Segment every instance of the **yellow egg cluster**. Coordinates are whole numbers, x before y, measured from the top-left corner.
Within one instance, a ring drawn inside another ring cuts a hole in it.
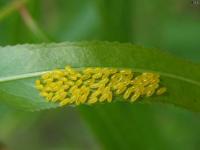
[[[61,106],[69,104],[73,104],[77,105],[82,104],[92,104],[98,102],[111,102],[114,96],[118,95],[122,95],[125,100],[130,99],[129,101],[133,102],[139,98],[144,96],[149,97],[156,93],[156,95],[161,95],[166,92],[166,87],[159,87],[160,77],[158,74],[146,72],[139,75],[137,75],[129,69],[119,70],[121,69],[107,68],[86,68],[81,71],[75,70],[68,66],[62,70],[60,69],[49,72],[42,75],[40,80],[36,80],[35,87],[40,91],[40,95],[48,101],[53,102],[58,102]]]

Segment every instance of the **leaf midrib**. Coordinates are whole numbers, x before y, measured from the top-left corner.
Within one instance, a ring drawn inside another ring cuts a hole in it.
[[[146,72],[152,72],[160,74],[162,76],[170,78],[175,79],[189,83],[197,86],[200,87],[200,82],[196,81],[197,80],[192,80],[188,78],[181,76],[176,75],[171,73],[159,72],[160,71],[148,70],[142,69],[136,68],[138,69],[133,69],[137,72],[141,72],[139,73]],[[17,80],[29,78],[36,77],[40,76],[45,73],[50,72],[49,70],[47,71],[43,71],[39,72],[29,73],[17,75],[5,77],[1,77],[0,79],[0,83],[5,82]],[[77,70],[81,70],[83,68],[76,68]],[[123,69],[125,69],[124,67]]]

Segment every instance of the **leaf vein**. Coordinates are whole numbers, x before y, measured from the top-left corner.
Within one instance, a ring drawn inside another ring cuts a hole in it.
[[[195,85],[200,87],[200,82],[194,80],[181,76],[170,73],[161,72],[152,70],[138,69],[133,69],[137,72],[148,72],[146,71],[157,73],[161,75],[161,76],[165,76],[166,77],[175,79],[179,80]],[[0,77],[0,83],[5,82],[11,81],[24,79],[29,78],[41,76],[43,74],[48,72],[50,71],[42,71],[40,72],[28,73],[17,75],[5,77]],[[79,70],[82,68],[76,68]]]

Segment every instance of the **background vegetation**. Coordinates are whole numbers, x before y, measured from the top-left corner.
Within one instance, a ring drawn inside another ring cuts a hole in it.
[[[200,52],[198,48],[200,47],[200,24],[199,15],[200,7],[197,5],[193,5],[191,1],[187,0],[166,1],[152,0],[89,0],[32,0],[22,1],[0,0],[0,45],[10,45],[26,43],[56,42],[67,41],[93,40],[130,42],[148,47],[160,48],[169,52],[177,56],[196,63],[200,63]],[[176,150],[196,150],[200,148],[200,117],[198,113],[193,113],[173,106],[140,104],[128,105],[125,110],[121,104],[115,103],[107,105],[97,105],[93,108],[89,107],[78,107],[74,108],[68,107],[64,109],[54,109],[37,112],[24,112],[12,109],[0,104],[0,140],[14,150],[23,150],[48,149],[53,150],[76,149],[142,149],[153,150],[157,149]]]

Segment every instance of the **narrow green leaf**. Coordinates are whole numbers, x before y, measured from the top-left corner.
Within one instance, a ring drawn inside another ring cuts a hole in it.
[[[66,42],[64,43],[58,43],[33,45],[29,44],[3,47],[0,47],[0,57],[1,55],[0,64],[0,100],[17,108],[21,108],[25,110],[38,110],[58,107],[57,104],[45,102],[43,98],[40,97],[37,91],[34,87],[34,82],[36,78],[45,71],[48,71],[57,68],[63,68],[67,65],[71,65],[75,68],[79,68],[91,66],[124,68],[132,68],[133,70],[138,72],[149,71],[158,72],[161,76],[161,83],[168,88],[167,94],[160,96],[154,96],[150,98],[143,98],[138,101],[150,103],[157,102],[173,104],[182,107],[186,108],[192,111],[200,111],[200,70],[200,65],[185,61],[158,50],[145,48],[128,44],[122,44],[115,42],[112,43],[108,42],[80,42],[74,43]],[[121,99],[119,96],[115,99]]]

